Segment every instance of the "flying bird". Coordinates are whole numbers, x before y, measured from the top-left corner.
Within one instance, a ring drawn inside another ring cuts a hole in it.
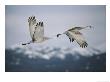
[[[49,37],[45,37],[44,34],[44,23],[42,22],[36,21],[36,20],[35,16],[30,16],[28,19],[29,27],[30,35],[32,39],[31,41],[27,43],[23,43],[22,45],[26,45],[32,43],[41,43],[49,39],[52,39]],[[88,26],[84,27],[74,27],[68,30],[61,34],[57,34],[56,36],[58,37],[63,34],[66,34],[68,37],[70,41],[71,42],[76,41],[80,46],[80,47],[84,48],[88,46],[88,45],[84,37],[83,38],[83,34],[79,31],[81,30],[89,27],[91,28],[93,26]]]
[[[80,47],[84,48],[88,46],[88,44],[85,39],[83,35],[80,31],[80,30],[90,27],[88,28],[92,28],[92,26],[88,26],[84,27],[74,27],[68,30],[61,34],[57,34],[57,38],[58,37],[63,34],[66,34],[68,37],[70,41],[71,42],[76,41],[80,46]]]
[[[39,20],[37,23],[35,16],[32,16],[28,18],[29,27],[30,35],[32,39],[31,41],[27,43],[23,43],[22,45],[24,45],[32,43],[40,43],[45,41],[46,40],[51,39],[49,37],[45,37],[44,34],[44,23],[43,22],[39,22]]]

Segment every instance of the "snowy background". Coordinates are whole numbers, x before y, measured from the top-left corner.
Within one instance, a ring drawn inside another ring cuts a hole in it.
[[[6,17],[5,15],[6,22],[5,24],[6,28],[5,32],[6,38],[6,45],[5,54],[6,52],[5,59],[5,71],[106,71],[106,15],[105,10],[106,12],[105,6],[101,5],[97,6],[87,6],[89,5],[83,6],[10,6],[6,5],[5,10],[6,8]],[[95,28],[91,29],[83,30],[82,31],[89,45],[86,49],[79,48],[79,46],[76,42],[72,43],[70,43],[68,38],[64,35],[59,38],[54,38],[41,44],[33,44],[25,46],[21,46],[22,42],[26,42],[31,40],[29,32],[28,24],[27,20],[29,16],[33,16],[31,15],[35,15],[37,19],[44,22],[45,30],[45,36],[49,36],[51,37],[59,33],[61,33],[68,29],[73,27],[74,26],[84,26],[91,25]]]

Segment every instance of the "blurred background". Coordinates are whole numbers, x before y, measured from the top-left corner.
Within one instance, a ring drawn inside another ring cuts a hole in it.
[[[105,72],[106,70],[106,6],[104,5],[53,5],[36,5],[38,6],[24,5],[26,6],[20,5],[17,6],[13,5],[6,5],[5,8],[5,34],[6,38],[5,51],[5,71],[29,71],[38,72],[42,71],[46,72],[51,71],[56,72],[54,71],[61,72],[68,71],[75,72],[84,72],[89,71],[96,72],[100,71]],[[71,43],[66,35],[64,35],[58,38],[54,37],[53,39],[46,41],[40,44],[32,44],[24,46],[20,45],[23,43],[27,42],[31,40],[30,34],[29,32],[28,21],[27,21],[29,16],[36,16],[37,21],[42,21],[44,22],[45,36],[51,37],[59,33],[61,33],[75,26],[86,26],[90,25],[94,27],[93,29],[89,29],[83,30],[81,31],[86,39],[88,44],[89,44],[87,48],[83,49],[79,47],[79,45],[75,42]]]

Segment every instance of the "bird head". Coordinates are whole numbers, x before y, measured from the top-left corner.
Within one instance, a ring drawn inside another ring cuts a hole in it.
[[[58,37],[62,34],[57,34],[57,38]]]

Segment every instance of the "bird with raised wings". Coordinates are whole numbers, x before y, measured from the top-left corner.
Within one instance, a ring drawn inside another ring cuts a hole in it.
[[[44,26],[43,22],[39,22],[39,20],[37,23],[35,16],[32,16],[28,18],[29,27],[30,35],[32,39],[31,41],[27,43],[23,43],[22,45],[24,45],[32,43],[40,43],[45,41],[46,40],[51,39],[49,37],[45,37],[44,34]]]
[[[29,44],[32,43],[41,43],[45,41],[45,40],[52,39],[48,37],[45,37],[44,34],[44,26],[43,22],[36,21],[36,20],[35,16],[32,16],[28,18],[29,27],[30,35],[32,39],[30,42],[22,44],[23,45]],[[56,36],[58,37],[63,34],[66,34],[70,40],[70,42],[76,41],[80,46],[80,47],[84,48],[88,46],[88,45],[84,37],[83,38],[83,34],[79,31],[81,30],[89,27],[91,28],[91,26],[87,26],[85,27],[74,27],[68,30],[61,34],[57,34]]]

